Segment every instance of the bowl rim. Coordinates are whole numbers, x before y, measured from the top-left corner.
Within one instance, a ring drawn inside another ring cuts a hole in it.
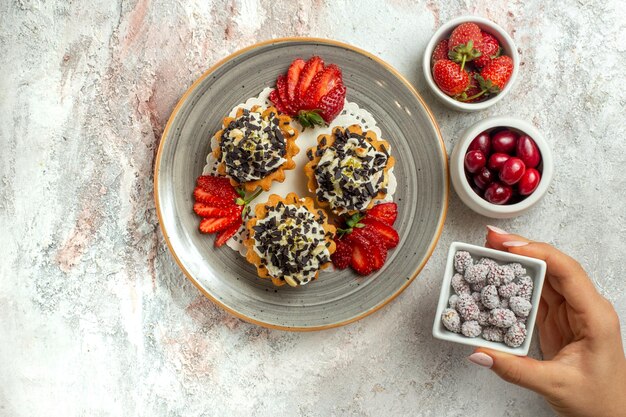
[[[496,214],[513,214],[520,213],[530,208],[540,201],[547,191],[551,183],[554,171],[554,166],[551,149],[541,132],[532,124],[522,119],[510,116],[493,116],[481,120],[468,128],[457,143],[453,154],[455,159],[450,161],[450,165],[454,165],[455,169],[458,174],[457,181],[453,181],[454,187],[461,186],[471,201],[477,205],[484,211]],[[488,202],[475,193],[468,183],[464,175],[464,156],[472,140],[481,132],[498,127],[503,127],[518,130],[531,137],[537,145],[541,154],[542,169],[540,182],[536,190],[526,198],[518,203],[507,205],[496,205]],[[463,198],[457,190],[457,194]]]
[[[520,356],[526,356],[530,348],[534,328],[538,312],[539,303],[547,269],[546,262],[542,260],[484,247],[457,241],[453,241],[450,245],[448,252],[447,260],[432,330],[433,337],[437,339],[477,347],[484,347]],[[526,322],[527,336],[523,344],[516,348],[509,347],[502,342],[496,342],[488,341],[480,337],[471,338],[451,332],[443,327],[440,318],[443,311],[447,306],[452,291],[450,282],[454,272],[453,260],[455,253],[459,250],[466,250],[474,257],[489,257],[502,262],[518,262],[525,266],[531,266],[537,270],[537,274],[533,278],[532,308]]]
[[[519,70],[519,55],[517,51],[517,46],[509,34],[500,26],[496,23],[484,17],[472,15],[464,15],[453,19],[442,25],[436,30],[430,39],[424,51],[423,58],[423,69],[426,82],[437,98],[446,104],[458,110],[469,112],[484,110],[492,106],[505,97],[514,86]],[[506,45],[502,45],[504,49],[508,50],[513,61],[513,71],[507,84],[500,93],[484,101],[475,103],[463,103],[455,100],[442,92],[435,83],[432,75],[432,71],[430,63],[432,54],[435,47],[438,42],[451,31],[453,27],[466,22],[473,22],[482,27],[487,27],[489,32],[495,32],[505,41]]]

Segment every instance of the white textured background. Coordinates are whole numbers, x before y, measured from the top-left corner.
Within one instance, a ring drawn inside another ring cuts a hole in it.
[[[538,396],[501,382],[494,376],[465,362],[471,349],[433,340],[430,333],[447,246],[452,239],[482,244],[486,219],[473,214],[453,193],[442,239],[423,273],[399,298],[377,314],[345,327],[309,335],[271,331],[239,321],[213,306],[185,278],[171,258],[158,228],[152,194],[152,167],[160,135],[174,105],[193,80],[223,56],[262,39],[293,35],[329,37],[363,47],[397,67],[423,93],[439,121],[449,150],[464,127],[488,115],[511,114],[530,120],[544,132],[556,153],[556,175],[548,196],[531,212],[514,220],[494,222],[500,227],[551,242],[580,259],[604,294],[615,303],[626,331],[625,250],[626,238],[625,121],[626,13],[619,1],[556,0],[447,2],[396,0],[380,1],[132,1],[90,0],[70,2],[3,0],[0,5],[0,416],[311,416],[318,415],[357,416],[424,415],[546,416],[552,413]],[[522,55],[521,76],[512,94],[487,112],[469,115],[444,110],[426,90],[421,73],[421,53],[436,26],[467,12],[493,18],[513,35]]]

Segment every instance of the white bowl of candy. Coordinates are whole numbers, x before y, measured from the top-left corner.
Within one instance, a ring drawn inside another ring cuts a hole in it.
[[[521,356],[527,355],[530,345],[546,271],[546,265],[544,261],[460,242],[453,242],[450,247],[436,314],[433,327],[433,336],[438,339],[479,347],[484,347]]]

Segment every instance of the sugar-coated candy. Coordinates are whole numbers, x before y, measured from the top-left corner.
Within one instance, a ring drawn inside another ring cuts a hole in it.
[[[469,284],[466,282],[462,275],[457,273],[451,278],[451,285],[457,295],[468,294],[472,293],[471,292]]]
[[[497,262],[490,258],[481,258],[478,263],[481,264],[487,265],[489,267],[493,266],[498,265]]]
[[[454,258],[454,267],[457,272],[463,274],[468,266],[473,265],[473,260],[469,252],[465,251],[456,251]]]
[[[519,287],[517,296],[530,300],[532,296],[533,290],[533,285],[534,287],[533,280],[528,276],[524,276],[519,278],[517,283]]]
[[[527,271],[526,270],[520,263],[510,263],[509,266],[513,271],[515,276],[515,278],[519,278],[525,275]]]
[[[507,328],[517,322],[517,319],[514,312],[508,309],[500,308],[496,308],[491,310],[490,317],[490,324],[502,328]]]
[[[482,332],[482,328],[478,322],[474,320],[470,320],[472,321],[466,321],[462,323],[461,329],[461,333],[466,336],[469,337],[475,337],[479,336]]]
[[[456,309],[456,305],[458,301],[458,295],[454,294],[452,295],[451,295],[448,301],[449,308]]]
[[[461,322],[459,314],[455,309],[448,308],[443,311],[441,319],[444,326],[449,330],[455,333],[459,333],[461,330]]]
[[[459,297],[456,308],[460,315],[463,320],[477,320],[479,315],[480,311],[473,298],[470,294],[460,294]]]
[[[509,298],[514,296],[517,295],[518,289],[519,291],[519,286],[515,282],[511,282],[509,283],[498,287],[498,294],[503,298]]]
[[[489,269],[486,265],[480,264],[475,264],[467,267],[464,274],[464,277],[467,282],[471,284],[480,282],[485,281]]]
[[[490,266],[486,277],[488,284],[498,286],[507,284],[514,280],[515,276],[512,269],[506,265],[497,265],[493,266]]]
[[[472,292],[471,294],[476,304],[479,308],[481,311],[485,310],[485,306],[482,303],[481,296],[480,292]]]
[[[501,298],[500,301],[500,305],[499,307],[504,309],[508,309],[509,307],[509,299],[505,298]]]
[[[497,342],[502,342],[504,339],[504,333],[503,329],[493,326],[488,326],[483,328],[482,336],[485,340]]]
[[[487,285],[486,281],[481,281],[470,285],[470,288],[472,292],[479,292],[483,289],[485,285]]]
[[[527,333],[526,327],[523,323],[516,322],[508,328],[504,336],[504,340],[505,344],[511,347],[518,347],[522,345],[526,337]]]
[[[488,326],[489,324],[489,322],[490,312],[486,310],[487,311],[481,311],[477,320],[480,325],[483,326]]]
[[[531,302],[524,298],[515,296],[509,299],[509,307],[517,316],[526,317],[528,316],[532,308]]]
[[[491,309],[496,308],[500,306],[500,299],[498,295],[498,291],[496,286],[492,285],[486,285],[481,292],[481,297],[482,303],[486,308]]]

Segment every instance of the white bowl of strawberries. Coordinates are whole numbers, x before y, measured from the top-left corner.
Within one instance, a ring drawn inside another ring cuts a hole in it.
[[[447,22],[437,30],[426,47],[423,58],[423,68],[426,81],[436,97],[448,107],[459,111],[470,112],[483,110],[493,105],[507,95],[512,88],[516,79],[519,66],[519,58],[515,44],[509,34],[498,25],[487,19],[475,16],[463,16]]]
[[[465,204],[479,214],[494,218],[509,218],[522,214],[538,203],[548,189],[553,176],[554,166],[551,151],[541,132],[531,124],[521,119],[505,116],[486,118],[471,126],[465,131],[450,155],[450,168],[451,180],[456,192]]]

